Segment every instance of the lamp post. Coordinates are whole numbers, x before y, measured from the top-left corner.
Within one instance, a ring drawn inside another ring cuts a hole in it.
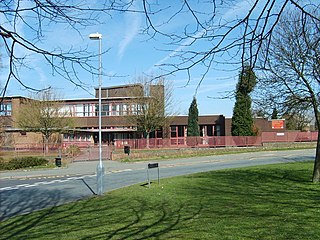
[[[97,166],[97,194],[102,196],[103,192],[103,187],[104,167],[102,161],[102,139],[101,124],[102,126],[101,113],[102,108],[101,99],[101,95],[102,75],[102,34],[98,33],[93,33],[88,36],[92,40],[99,40],[99,91],[99,107],[98,105],[99,111],[98,109],[99,125],[99,162]]]

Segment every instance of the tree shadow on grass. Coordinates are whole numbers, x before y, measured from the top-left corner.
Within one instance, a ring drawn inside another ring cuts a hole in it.
[[[1,234],[7,239],[39,239],[43,238],[50,239],[55,239],[61,236],[73,236],[72,239],[147,239],[160,237],[172,231],[176,228],[181,229],[185,222],[190,221],[201,213],[203,207],[200,202],[196,208],[191,208],[184,202],[177,201],[174,204],[164,196],[160,198],[160,202],[152,200],[148,202],[141,196],[136,196],[126,199],[120,195],[114,196],[108,195],[95,197],[68,204],[58,207],[55,206],[29,215],[23,215],[10,219],[7,224],[1,225]],[[47,198],[43,204],[47,203],[52,200],[57,200],[58,196],[55,198]],[[153,190],[158,192],[158,188]],[[146,189],[141,190],[146,192]]]
[[[222,236],[232,238],[231,233],[237,238],[264,237],[271,231],[280,231],[274,236],[287,236],[291,239],[297,239],[301,233],[295,230],[309,222],[315,226],[320,222],[315,213],[320,210],[315,203],[320,194],[308,182],[309,172],[303,169],[269,167],[265,169],[247,169],[220,171],[183,176],[175,179],[163,179],[160,186],[155,185],[150,189],[144,188],[139,185],[121,189],[103,196],[91,198],[74,203],[52,208],[29,215],[16,217],[1,227],[1,233],[5,233],[4,237],[15,239],[39,239],[43,238],[50,239],[132,239],[187,238],[207,238],[214,236],[218,239]],[[44,204],[52,200],[58,200],[59,196],[55,196],[47,199]]]

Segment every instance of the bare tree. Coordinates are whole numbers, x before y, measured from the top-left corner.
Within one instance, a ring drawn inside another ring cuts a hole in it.
[[[158,2],[143,0],[143,4],[146,17],[146,27],[145,31],[153,38],[160,36],[168,39],[171,63],[160,62],[159,65],[163,70],[168,71],[163,75],[172,74],[179,71],[185,71],[190,81],[193,79],[193,69],[200,65],[204,68],[199,83],[198,87],[204,79],[207,73],[213,68],[220,67],[225,70],[230,70],[230,66],[243,66],[247,64],[255,68],[259,54],[264,44],[266,47],[266,54],[268,54],[268,48],[276,27],[279,23],[279,20],[284,13],[286,9],[294,8],[303,19],[308,18],[319,24],[320,20],[316,13],[319,9],[319,3],[311,0],[302,1],[298,0],[276,0],[258,1],[260,0],[246,1],[228,0],[224,1],[210,0],[205,0],[193,1],[183,0],[176,3],[160,1]],[[177,24],[183,19],[185,24],[178,33],[176,28],[171,33],[167,29],[168,24]],[[303,31],[309,30],[303,24]],[[158,21],[160,15],[162,22]]]
[[[286,121],[286,129],[289,130],[296,130],[305,131],[310,128],[311,123],[312,119],[311,117],[310,110],[309,109],[305,109],[297,112],[288,112],[282,116]]]
[[[48,33],[52,32],[52,27],[57,26],[78,33],[79,40],[82,38],[81,31],[87,27],[96,25],[102,23],[101,16],[110,16],[114,12],[128,12],[131,4],[123,1],[99,1],[93,5],[93,2],[58,0],[32,0],[28,1],[22,0],[16,0],[6,1],[0,1],[0,37],[5,48],[4,57],[8,63],[7,77],[0,91],[0,95],[4,96],[7,90],[9,83],[13,80],[17,81],[25,88],[36,91],[41,90],[36,88],[20,75],[21,67],[27,68],[31,68],[29,62],[31,57],[35,55],[42,57],[42,61],[50,66],[52,74],[58,75],[71,82],[77,87],[85,89],[86,85],[78,75],[79,69],[83,69],[92,73],[98,74],[98,70],[91,61],[95,55],[87,51],[86,47],[77,49],[72,46],[66,49],[58,46],[51,46],[45,43],[48,41]]]
[[[70,81],[79,87],[85,87],[85,83],[79,78],[77,68],[81,68],[94,73],[98,74],[97,70],[90,62],[92,55],[85,49],[74,49],[50,48],[45,44],[46,34],[53,25],[60,25],[78,32],[81,38],[80,31],[88,26],[99,24],[106,21],[101,16],[111,16],[115,13],[129,12],[135,14],[141,14],[145,16],[145,24],[143,33],[155,39],[167,40],[168,48],[163,50],[170,52],[170,62],[159,62],[159,66],[165,71],[160,77],[180,71],[185,71],[191,81],[194,67],[199,66],[204,67],[200,84],[210,69],[215,67],[222,62],[225,70],[227,64],[247,63],[254,68],[259,53],[263,44],[268,45],[281,16],[286,9],[291,8],[297,9],[303,18],[307,17],[316,22],[320,21],[319,17],[313,14],[320,7],[314,0],[269,0],[265,1],[253,0],[227,0],[223,1],[211,0],[187,1],[189,0],[175,1],[127,0],[98,1],[94,6],[91,2],[81,1],[53,0],[49,1],[43,0],[13,0],[0,2],[0,37],[4,44],[9,61],[7,78],[0,93],[4,96],[11,80],[16,80],[26,88],[38,90],[31,86],[18,74],[21,66],[30,67],[27,60],[29,56],[35,54],[41,56],[51,67],[53,74],[57,74]],[[167,27],[175,24],[179,24],[181,31]],[[25,52],[21,55],[16,53],[21,49]],[[139,5],[137,9],[131,8],[135,4]],[[21,29],[25,29],[28,34],[24,34]]]
[[[147,148],[149,148],[149,143],[150,133],[151,133],[157,130],[165,130],[169,125],[171,120],[174,113],[173,109],[174,109],[173,103],[172,92],[172,88],[168,81],[161,79],[152,80],[148,77],[138,77],[135,84],[138,86],[134,88],[130,88],[131,93],[127,93],[128,96],[135,96],[132,100],[134,107],[131,112],[127,117],[128,122],[134,126],[137,126],[138,131],[144,133],[147,141]]]
[[[63,103],[59,101],[55,94],[51,91],[47,90],[42,92],[38,94],[37,99],[30,98],[25,100],[25,101],[20,107],[19,114],[17,120],[18,126],[24,130],[30,132],[37,132],[42,134],[43,136],[46,152],[48,152],[48,145],[51,136],[55,133],[61,133],[66,132],[72,130],[74,123],[71,117],[71,113],[63,108]]]
[[[317,129],[320,129],[320,117],[319,112],[320,100],[320,63],[319,59],[320,53],[320,26],[316,18],[309,15],[300,14],[296,11],[291,11],[282,16],[281,20],[275,31],[269,45],[265,47],[261,57],[262,65],[265,76],[259,80],[257,89],[260,89],[259,93],[263,98],[264,102],[269,102],[283,113],[298,112],[302,113],[307,110],[312,110],[316,123]],[[320,131],[319,134],[314,167],[313,178],[313,182],[319,182],[320,178]],[[316,16],[320,12],[314,13],[311,12],[312,16]]]

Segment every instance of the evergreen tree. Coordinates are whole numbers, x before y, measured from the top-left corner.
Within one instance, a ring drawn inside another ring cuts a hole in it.
[[[278,112],[276,108],[274,106],[273,111],[271,117],[271,119],[278,119]]]
[[[236,100],[233,112],[231,131],[233,136],[254,136],[255,134],[253,127],[253,120],[251,108],[251,98],[249,94],[254,88],[256,84],[256,78],[255,74],[250,66],[244,66],[239,76],[239,81],[236,88]]]
[[[200,136],[200,134],[198,122],[198,115],[199,115],[198,111],[196,98],[194,97],[192,102],[189,108],[188,120],[187,135],[188,136]]]

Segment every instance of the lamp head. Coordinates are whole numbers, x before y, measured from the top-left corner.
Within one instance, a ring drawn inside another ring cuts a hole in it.
[[[98,40],[102,39],[102,34],[101,34],[97,32],[98,33],[93,33],[89,35],[89,38],[92,40]]]

